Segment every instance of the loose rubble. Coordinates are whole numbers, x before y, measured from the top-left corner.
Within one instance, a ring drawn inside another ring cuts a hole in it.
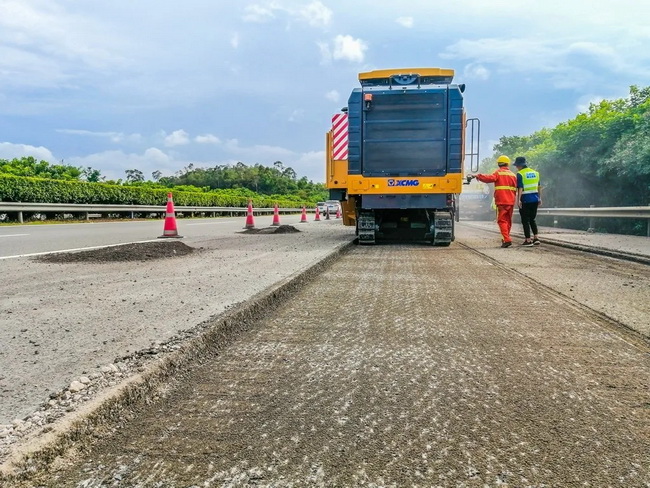
[[[127,356],[116,358],[114,363],[100,367],[99,371],[79,377],[75,380],[64,390],[50,393],[49,400],[41,404],[39,409],[26,417],[14,420],[10,425],[0,425],[0,462],[7,455],[11,446],[17,442],[31,435],[39,435],[48,431],[49,426],[70,413],[76,411],[82,406],[97,397],[99,393],[116,386],[126,378],[144,370],[147,365],[160,360],[167,354],[178,350],[183,342],[201,333],[209,325],[201,324],[195,328],[180,333],[164,343],[157,341],[152,343],[150,347]]]
[[[134,243],[76,252],[54,253],[35,257],[35,261],[46,263],[68,263],[91,262],[150,261],[152,260],[185,256],[197,250],[177,240],[166,240],[158,242],[150,242]]]

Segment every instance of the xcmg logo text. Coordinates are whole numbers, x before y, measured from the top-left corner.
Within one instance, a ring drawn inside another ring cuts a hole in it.
[[[415,179],[406,180],[402,180],[388,179],[388,186],[390,187],[401,186],[405,186],[409,187],[414,186],[419,186],[419,180]]]

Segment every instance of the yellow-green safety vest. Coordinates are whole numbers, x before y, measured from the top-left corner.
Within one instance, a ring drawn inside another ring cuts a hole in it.
[[[522,178],[523,186],[522,194],[527,194],[538,193],[539,182],[540,178],[538,172],[529,168],[524,168],[518,171]]]

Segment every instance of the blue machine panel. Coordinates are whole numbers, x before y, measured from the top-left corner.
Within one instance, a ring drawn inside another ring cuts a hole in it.
[[[382,85],[353,90],[348,102],[349,140],[348,170],[350,174],[361,174],[367,177],[378,176],[443,176],[449,173],[460,173],[462,160],[463,102],[462,95],[457,85],[412,86],[387,89]]]
[[[446,171],[447,108],[446,87],[441,90],[393,90],[371,91],[372,100],[364,104],[362,133],[363,137],[362,156],[362,171],[364,176],[444,175]]]

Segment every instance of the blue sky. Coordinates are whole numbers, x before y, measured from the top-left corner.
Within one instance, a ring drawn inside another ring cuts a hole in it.
[[[378,0],[288,0],[260,1],[187,0],[0,0],[0,158],[7,159],[29,155],[54,162],[99,169],[109,179],[125,178],[124,170],[138,168],[149,178],[156,169],[169,176],[191,163],[204,167],[238,162],[269,165],[278,160],[314,181],[324,181],[324,138],[333,114],[346,105],[349,92],[358,85],[357,73],[368,70],[403,67],[444,67],[456,70],[455,82],[467,84],[465,95],[467,115],[482,119],[482,151],[485,156],[501,135],[524,135],[571,118],[598,100],[625,97],[630,85],[650,86],[650,2],[635,0],[508,0],[462,0],[401,2]]]

